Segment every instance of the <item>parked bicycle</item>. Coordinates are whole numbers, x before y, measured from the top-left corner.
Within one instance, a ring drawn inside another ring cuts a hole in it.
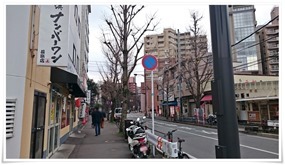
[[[116,126],[119,128],[120,126],[120,122],[121,118],[119,117],[115,119],[114,118]]]
[[[178,157],[176,158],[181,159],[190,159],[190,155],[182,150],[182,142],[185,142],[185,140],[178,137],[177,136],[178,142],[177,140],[178,144]],[[175,130],[169,131],[167,132],[164,137],[168,136],[167,137],[167,138],[169,142],[173,142],[173,134],[176,130],[177,132],[177,129],[173,129]]]

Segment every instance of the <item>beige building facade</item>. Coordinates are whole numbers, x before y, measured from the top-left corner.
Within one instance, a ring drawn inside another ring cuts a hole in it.
[[[264,28],[262,30],[259,34],[260,40],[260,44],[262,57],[263,73],[267,75],[279,75],[279,18],[276,18],[279,14],[279,7],[274,7],[271,12],[271,17],[272,21],[275,18],[275,20]]]
[[[71,6],[53,5],[48,6],[44,5],[9,5],[6,7],[7,15],[6,14],[7,22],[7,53],[6,51],[7,63],[6,81],[7,85],[6,102],[6,138],[5,142],[6,156],[5,160],[37,158],[49,158],[67,138],[70,134],[78,128],[78,115],[80,106],[75,105],[75,97],[87,97],[84,90],[78,74],[71,72],[77,70],[78,64],[73,61],[69,62],[74,66],[68,68],[52,66],[44,66],[37,63],[44,53],[42,45],[47,45],[48,43],[40,38],[47,34],[42,31],[41,26],[45,21],[42,16],[48,13],[42,12],[45,10],[49,12],[49,8],[68,12],[63,12],[66,17],[63,17],[59,14],[53,16],[59,16],[58,20],[63,18],[70,23],[65,26],[69,25],[75,29],[79,27],[73,26],[75,6],[80,7],[76,5]],[[55,47],[50,50],[65,50],[66,46],[57,47],[61,40],[53,41]],[[64,34],[60,32],[54,37],[47,35],[47,38],[55,40],[57,36],[64,40]],[[67,49],[68,54],[62,53],[57,60],[66,55],[73,54]],[[59,27],[56,28],[66,32],[63,25]],[[78,51],[81,49],[74,44]],[[76,41],[70,37],[69,41]],[[46,59],[45,62],[53,62]]]

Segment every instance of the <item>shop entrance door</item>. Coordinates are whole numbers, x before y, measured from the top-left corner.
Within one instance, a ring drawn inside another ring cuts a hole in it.
[[[59,140],[60,123],[60,114],[63,104],[63,98],[61,94],[55,90],[53,90],[52,93],[51,102],[51,106],[49,116],[49,121],[48,140],[48,155],[51,156],[59,147],[60,138]]]
[[[30,158],[42,158],[43,154],[44,135],[45,125],[45,120],[46,100],[46,94],[44,93],[39,92],[35,91],[34,94],[33,113],[32,120],[31,133]]]

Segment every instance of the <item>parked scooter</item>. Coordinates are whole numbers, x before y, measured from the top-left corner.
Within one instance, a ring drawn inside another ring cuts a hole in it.
[[[130,151],[131,151],[134,158],[147,158],[150,154],[150,148],[148,144],[145,132],[143,125],[145,117],[144,116],[142,121],[139,117],[136,121],[132,121],[130,122],[132,125],[130,127],[126,128],[126,130],[128,138],[128,143]]]
[[[217,119],[216,115],[212,114],[209,114],[208,118],[206,119],[208,124],[212,125],[216,125],[217,123]]]

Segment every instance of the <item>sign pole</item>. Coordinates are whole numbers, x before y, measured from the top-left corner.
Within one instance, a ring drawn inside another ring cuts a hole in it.
[[[142,63],[143,67],[147,70],[150,70],[151,72],[151,91],[152,107],[152,134],[154,134],[154,95],[153,74],[153,70],[157,68],[158,62],[156,57],[152,55],[145,55],[142,59]],[[155,158],[155,147],[153,144],[153,155]]]
[[[154,134],[154,94],[153,79],[153,71],[151,71],[151,90],[152,104],[152,134]],[[155,147],[153,144],[153,156],[155,156]]]

